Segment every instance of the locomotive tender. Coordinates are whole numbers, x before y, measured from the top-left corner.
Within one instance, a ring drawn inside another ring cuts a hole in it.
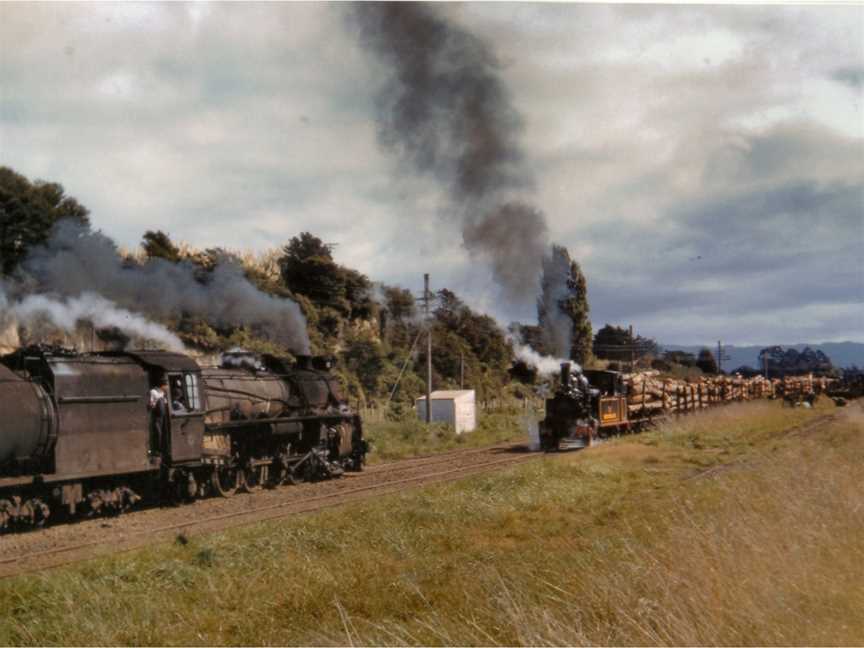
[[[348,406],[328,359],[301,356],[294,365],[269,355],[255,356],[246,352],[225,354],[220,367],[202,367],[190,356],[162,351],[136,351],[84,353],[53,347],[29,347],[0,359],[0,529],[40,524],[51,516],[63,518],[82,512],[122,511],[144,497],[161,501],[180,501],[213,494],[228,497],[237,491],[337,476],[345,470],[361,470],[367,449],[360,419]],[[167,381],[168,394],[161,419],[148,409],[148,390]]]

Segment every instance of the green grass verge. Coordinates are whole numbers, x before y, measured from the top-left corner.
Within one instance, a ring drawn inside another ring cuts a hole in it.
[[[807,434],[788,434],[789,427],[816,417],[816,411],[781,409],[778,403],[751,403],[689,417],[650,434],[619,439],[587,451],[551,456],[503,472],[401,494],[314,515],[288,518],[194,539],[187,545],[167,544],[119,556],[0,582],[0,644],[535,644],[796,644],[861,644],[864,640],[864,474],[860,408],[850,409],[845,420]]]
[[[412,417],[402,421],[365,424],[365,436],[370,441],[371,451],[366,457],[370,464],[462,448],[487,446],[506,441],[523,440],[527,442],[527,415],[518,414],[514,412],[478,413],[478,425],[474,431],[457,435],[453,427],[442,423],[435,423],[428,425]]]

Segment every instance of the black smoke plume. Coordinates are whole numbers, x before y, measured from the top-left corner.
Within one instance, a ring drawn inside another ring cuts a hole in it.
[[[186,261],[175,263],[159,258],[150,259],[144,264],[129,263],[120,255],[114,242],[105,235],[75,223],[60,220],[46,244],[33,249],[23,264],[23,277],[13,283],[0,284],[0,329],[4,323],[4,314],[25,323],[41,316],[66,331],[72,329],[78,320],[87,319],[97,326],[110,326],[132,335],[156,340],[173,349],[180,345],[179,340],[163,327],[140,316],[173,319],[185,313],[221,326],[249,326],[256,334],[284,345],[294,353],[308,354],[310,349],[305,319],[298,305],[293,301],[272,296],[261,291],[246,278],[239,263],[226,254],[204,278],[197,267]]]
[[[359,31],[362,43],[384,63],[390,75],[377,99],[380,142],[410,163],[416,171],[435,177],[447,190],[451,201],[450,210],[460,218],[464,244],[470,252],[487,256],[495,277],[509,299],[522,301],[536,290],[541,261],[547,249],[547,227],[542,213],[525,202],[524,196],[532,190],[533,182],[518,141],[523,126],[499,75],[500,65],[484,41],[444,19],[431,4],[407,2],[362,2],[351,5],[350,14]]]

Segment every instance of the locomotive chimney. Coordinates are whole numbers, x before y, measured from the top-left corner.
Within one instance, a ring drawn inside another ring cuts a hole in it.
[[[571,380],[571,363],[567,362],[561,364],[561,386],[565,388],[570,387]]]
[[[312,356],[308,355],[296,355],[296,368],[300,370],[306,370],[311,369]]]

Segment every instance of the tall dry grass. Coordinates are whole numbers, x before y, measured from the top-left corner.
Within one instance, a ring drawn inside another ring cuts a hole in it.
[[[604,533],[593,528],[574,538],[556,537],[553,520],[547,535],[540,528],[524,548],[553,544],[554,549],[505,564],[495,561],[476,566],[471,603],[459,611],[430,608],[411,622],[346,622],[345,635],[328,636],[329,641],[349,640],[365,644],[676,645],[860,645],[864,640],[864,520],[864,417],[859,409],[846,412],[829,427],[781,439],[782,425],[760,425],[758,435],[768,445],[747,461],[724,464],[688,475],[678,488],[641,501],[638,506],[611,517]],[[710,422],[749,425],[741,417],[749,408],[744,407],[670,425],[657,434],[674,447],[690,441],[691,433]],[[711,426],[706,439],[731,441],[734,430]],[[794,418],[791,409],[780,418]]]
[[[582,452],[551,457],[499,473],[396,495],[311,516],[291,518],[163,546],[0,583],[0,644],[110,644],[595,645],[829,645],[864,644],[864,502],[861,490],[863,445],[861,408],[848,411],[840,421],[802,433],[789,430],[821,413],[783,409],[776,404],[747,404],[681,420],[649,434],[626,438]]]

